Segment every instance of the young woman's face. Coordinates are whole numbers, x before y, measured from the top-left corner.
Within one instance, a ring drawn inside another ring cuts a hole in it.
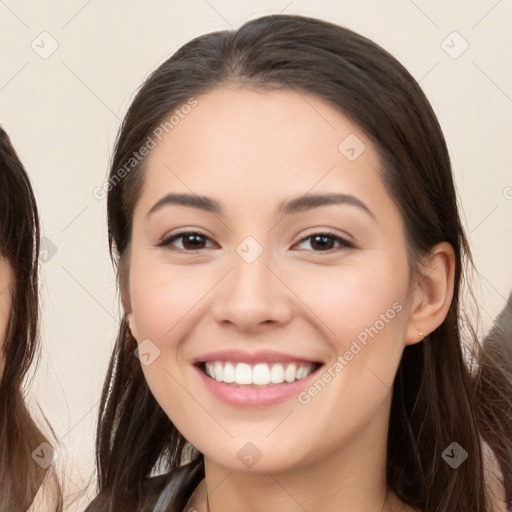
[[[255,471],[277,471],[306,464],[385,439],[391,398],[391,387],[405,344],[411,306],[410,279],[402,219],[379,178],[380,161],[368,138],[361,130],[329,105],[310,96],[289,91],[264,92],[223,88],[198,97],[196,106],[176,124],[149,154],[142,191],[134,211],[128,293],[128,318],[139,349],[144,374],[157,401],[182,434],[209,459],[228,468],[244,470],[255,464]],[[217,212],[172,203],[170,194],[188,194],[194,199],[207,197],[219,204]],[[340,193],[341,203],[317,205],[302,201],[308,196]],[[204,361],[220,371],[214,380],[202,371]],[[293,366],[318,369],[304,378],[308,370],[293,371]],[[224,377],[253,385],[220,382]],[[285,209],[297,199],[298,207]],[[184,231],[201,235],[179,236]]]

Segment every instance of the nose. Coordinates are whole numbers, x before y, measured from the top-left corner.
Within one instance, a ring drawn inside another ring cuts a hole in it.
[[[212,312],[216,321],[227,326],[236,326],[239,330],[247,332],[264,330],[273,327],[285,325],[292,318],[293,310],[293,293],[287,285],[284,277],[268,255],[268,251],[264,250],[252,263],[236,252],[231,261],[233,265],[216,287],[213,299]]]

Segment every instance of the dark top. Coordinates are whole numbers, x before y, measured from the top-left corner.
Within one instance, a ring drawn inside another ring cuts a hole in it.
[[[182,512],[187,503],[198,484],[204,477],[204,466],[202,456],[168,473],[149,478],[143,483],[142,497],[141,501],[142,507],[136,512]],[[110,489],[104,489],[100,493],[86,508],[85,512],[110,512],[109,502]],[[126,512],[132,512],[132,509],[127,508]]]

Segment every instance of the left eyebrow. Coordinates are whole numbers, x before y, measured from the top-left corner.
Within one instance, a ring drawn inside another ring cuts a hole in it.
[[[304,211],[322,206],[330,205],[345,204],[357,207],[361,209],[370,215],[374,220],[376,218],[372,211],[368,207],[368,206],[355,196],[349,194],[337,193],[332,193],[328,194],[313,194],[301,196],[293,199],[281,202],[279,206],[279,210],[281,213],[286,215]]]
[[[377,219],[368,206],[355,196],[349,194],[335,193],[328,194],[313,194],[301,196],[280,202],[278,210],[281,214],[286,215],[301,212],[322,206],[342,204],[346,204],[360,208],[368,214],[374,219]],[[223,208],[220,202],[210,197],[184,193],[169,193],[156,202],[146,215],[147,218],[156,211],[167,205],[178,205],[190,207],[203,210],[211,213],[222,214]]]

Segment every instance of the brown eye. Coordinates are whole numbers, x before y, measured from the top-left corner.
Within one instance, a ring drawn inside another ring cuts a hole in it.
[[[313,248],[314,252],[325,252],[338,250],[349,247],[349,248],[353,248],[354,244],[343,238],[335,234],[336,233],[327,232],[325,233],[316,233],[302,239],[300,243],[311,240],[310,245]],[[337,248],[333,248],[333,245],[336,243],[340,244]]]
[[[204,249],[204,240],[209,240],[209,238],[201,233],[197,232],[181,232],[164,239],[160,244],[159,242],[158,246],[164,246],[174,250],[180,250],[193,251],[197,250]],[[182,239],[182,247],[177,247],[173,246],[174,241]]]

